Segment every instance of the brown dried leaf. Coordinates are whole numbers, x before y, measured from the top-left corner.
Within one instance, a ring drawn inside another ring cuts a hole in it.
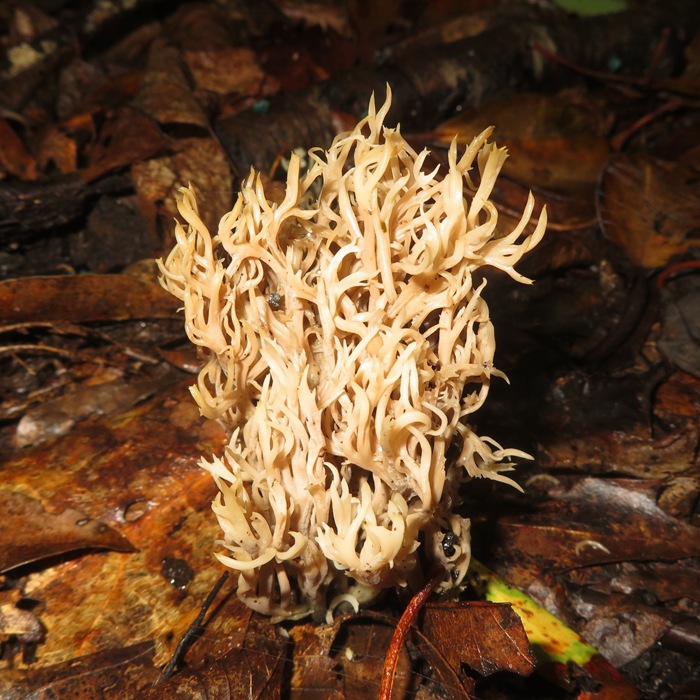
[[[115,111],[101,129],[98,142],[91,150],[87,167],[81,173],[83,181],[88,183],[110,172],[127,166],[135,162],[149,158],[165,148],[169,143],[155,122],[141,110],[123,106]]]
[[[60,396],[43,401],[38,405],[28,410],[22,417],[17,425],[13,443],[18,447],[34,446],[68,432],[79,421],[93,416],[108,415],[124,411],[152,395],[160,388],[164,388],[173,384],[173,376],[166,372],[158,372],[155,378],[150,377],[141,381],[124,382],[118,378],[113,381],[105,381],[96,384],[72,385]]]
[[[241,648],[231,650],[221,658],[200,670],[179,673],[170,680],[158,685],[141,695],[142,700],[217,700],[221,698],[247,698],[251,700],[277,700],[281,695],[286,662],[287,643],[278,638],[272,639],[265,637],[253,636],[246,639],[246,644]]]
[[[649,425],[650,397],[658,382],[658,370],[644,375],[632,374],[614,376],[572,372],[562,375],[545,392],[539,412],[538,438],[542,444],[538,457],[541,464],[548,470],[572,469],[587,474],[603,474],[626,475],[642,479],[661,479],[685,472],[693,460],[700,428],[696,421],[670,439],[665,436],[658,437]],[[576,308],[578,316],[571,316],[578,327],[592,333],[595,327],[588,322],[592,319],[603,325],[606,321],[605,311],[608,315],[620,312],[620,301],[604,309]],[[541,308],[544,335],[554,336],[547,327],[547,307],[550,317],[557,318],[556,310],[561,304]],[[603,298],[607,303],[615,294],[601,288],[586,295],[597,303]],[[630,303],[640,303],[630,294]],[[574,326],[570,326],[572,334],[577,332]]]
[[[600,596],[591,596],[591,600],[587,600],[583,591],[583,599],[577,607],[585,620],[580,628],[581,635],[591,644],[614,666],[618,668],[638,657],[656,644],[671,627],[668,611],[642,605],[639,601],[622,594],[613,595],[603,601],[599,600]]]
[[[623,479],[589,478],[573,481],[570,488],[554,488],[546,500],[536,505],[530,512],[519,515],[509,515],[499,520],[489,536],[497,541],[495,559],[499,566],[509,566],[509,574],[519,586],[527,585],[543,571],[557,572],[609,562],[640,561],[667,561],[700,556],[700,530],[668,515],[657,504],[658,482]]]
[[[40,622],[33,612],[17,605],[22,602],[22,596],[20,591],[15,589],[0,590],[0,643],[4,642],[14,636],[21,644],[37,643],[42,640],[44,634]]]
[[[200,217],[213,233],[215,232],[222,214],[230,209],[233,186],[233,182],[226,157],[220,145],[212,139],[192,138],[178,140],[178,150],[174,155],[136,163],[132,167],[132,176],[142,212],[152,231],[166,230],[169,234],[163,242],[163,254],[169,253],[174,240],[172,236],[173,220],[178,216],[176,201],[178,189],[191,183],[197,187]]]
[[[626,595],[639,599],[650,594],[660,601],[665,602],[686,598],[700,603],[700,569],[685,561],[668,564],[659,562],[648,563],[628,562],[620,564],[597,567],[589,567],[571,572],[572,581],[579,586],[607,594],[624,591]]]
[[[467,112],[441,125],[435,133],[443,140],[450,141],[456,134],[460,142],[468,143],[477,134],[490,125],[497,125],[493,138],[500,146],[507,146],[510,155],[504,167],[503,172],[518,181],[534,187],[591,201],[596,184],[609,153],[607,141],[597,134],[591,115],[561,96],[527,93],[520,93],[483,105],[476,114]]]
[[[158,37],[151,46],[147,69],[142,81],[140,92],[133,101],[134,106],[149,115],[161,125],[184,125],[196,128],[205,132],[209,129],[208,119],[193,94],[184,72],[182,62],[178,51],[166,43],[164,39]]]
[[[685,166],[653,159],[641,154],[617,154],[610,158],[603,172],[598,197],[601,224],[606,235],[617,244],[634,264],[644,268],[664,267],[674,256],[681,255],[697,244],[700,216],[700,201],[694,173]]]
[[[52,163],[61,174],[68,174],[75,172],[77,168],[78,148],[74,135],[69,135],[60,127],[52,124],[47,127],[40,136],[36,151],[38,165],[42,171],[46,171]]]
[[[202,420],[187,390],[188,380],[127,412],[80,426],[69,435],[20,453],[6,460],[1,470],[4,487],[19,490],[40,500],[45,509],[55,513],[71,507],[113,526],[122,526],[125,511],[135,502],[146,501],[148,511],[164,504],[201,479],[208,485],[210,480],[196,464],[201,454],[220,450],[226,440],[224,432],[215,422]]]
[[[342,668],[341,698],[351,698],[378,697],[385,661],[396,625],[395,620],[390,620],[390,624],[380,622],[380,617],[386,617],[380,614],[369,619],[364,616],[349,619],[341,625],[340,632],[335,641],[336,645],[342,645],[336,660]],[[392,697],[409,697],[416,692],[422,678],[412,673],[410,656],[405,645],[401,650],[395,673]]]
[[[693,426],[690,430],[678,432],[673,440],[654,440],[647,426],[640,424],[631,427],[613,424],[608,428],[584,429],[574,435],[564,433],[550,438],[542,449],[540,456],[543,466],[578,470],[585,473],[622,474],[633,477],[659,479],[685,472],[696,448],[698,436],[698,426]],[[618,401],[617,411],[622,401]]]
[[[122,552],[132,552],[136,549],[125,537],[104,523],[90,518],[75,509],[66,509],[57,515],[47,512],[38,501],[20,492],[0,487],[0,510],[3,514],[3,526],[0,530],[0,572],[31,562],[56,555],[78,550],[101,548]]]
[[[307,698],[315,700],[342,700],[343,696],[341,686],[338,680],[335,661],[330,657],[330,649],[338,631],[336,626],[319,626],[306,624],[293,626],[290,630],[290,635],[294,643],[294,662],[291,683],[291,698],[302,700]]]
[[[658,342],[658,346],[663,355],[676,366],[695,377],[700,378],[700,276],[695,276],[684,285],[685,289],[673,292],[669,289],[664,290],[663,297],[665,301],[662,318],[662,332]]]
[[[674,424],[685,419],[696,419],[700,412],[700,379],[681,371],[676,371],[663,381],[655,393],[654,413],[657,418],[665,422]]]
[[[218,528],[209,506],[216,489],[210,477],[196,465],[201,454],[220,453],[227,439],[221,429],[213,423],[201,420],[184,384],[124,414],[78,428],[66,437],[24,452],[3,464],[2,477],[5,488],[21,491],[40,501],[45,510],[59,513],[69,507],[118,529],[139,551],[129,555],[111,552],[89,554],[49,569],[26,583],[33,599],[41,602],[40,619],[47,637],[38,650],[34,669],[99,651],[152,640],[156,646],[156,665],[165,663],[221,571],[212,554]],[[238,623],[247,625],[248,613],[240,603],[224,634],[234,640]],[[171,568],[163,567],[166,560],[177,560],[180,568],[188,570],[189,576],[173,575]]]
[[[454,603],[430,602],[425,605],[421,629],[424,634],[446,659],[459,675],[462,662],[485,677],[502,670],[526,676],[534,671],[535,660],[520,618],[510,605],[478,602]]]
[[[135,645],[114,649],[110,649],[42,668],[35,669],[29,673],[19,670],[11,670],[0,673],[0,695],[6,700],[91,700],[98,698],[106,700],[122,700],[128,697],[140,697],[140,692],[157,680],[157,671],[153,666],[153,644],[147,641]]]
[[[294,642],[293,669],[291,681],[291,698],[302,700],[340,700],[346,698],[376,697],[379,691],[385,658],[396,622],[394,618],[379,612],[365,612],[358,615],[346,615],[337,617],[333,625],[296,625],[288,631]],[[421,681],[411,671],[411,663],[407,651],[404,647],[400,654],[394,686],[395,697],[404,697],[409,692],[415,692],[415,685]]]
[[[23,180],[35,180],[39,175],[36,162],[27,150],[20,138],[5,120],[0,119],[0,177],[5,174],[9,174]]]
[[[256,53],[250,49],[241,47],[231,47],[215,50],[211,49],[191,50],[183,51],[183,58],[193,77],[197,88],[214,92],[224,95],[235,94],[247,94],[253,91],[261,82],[265,76],[257,61]]]
[[[0,323],[60,321],[84,323],[93,321],[120,320],[140,318],[171,318],[177,309],[177,302],[155,282],[149,284],[124,275],[77,275],[73,276],[41,276],[0,281]]]

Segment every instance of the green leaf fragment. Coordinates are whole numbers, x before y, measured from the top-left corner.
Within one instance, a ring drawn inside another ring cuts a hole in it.
[[[510,603],[520,617],[529,640],[539,661],[565,663],[572,662],[582,666],[589,662],[592,657],[598,654],[597,650],[582,639],[579,635],[521,591],[507,584],[494,573],[472,558],[470,569],[474,574],[474,584],[488,602]]]

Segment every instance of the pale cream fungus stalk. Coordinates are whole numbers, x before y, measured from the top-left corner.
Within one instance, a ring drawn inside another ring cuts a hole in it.
[[[368,114],[352,132],[338,135],[328,151],[311,150],[309,171],[302,173],[298,156],[291,156],[283,202],[269,202],[259,175],[251,170],[232,211],[224,215],[213,237],[199,218],[193,188],[183,189],[178,208],[187,226],[176,225],[176,245],[161,268],[163,286],[183,302],[187,335],[200,349],[204,364],[192,393],[204,417],[218,420],[231,434],[225,454],[201,461],[221,490],[212,506],[223,531],[221,562],[236,572],[239,597],[252,608],[279,619],[332,610],[342,599],[358,606],[388,587],[405,585],[419,558],[441,562],[446,570],[443,590],[461,583],[470,557],[469,521],[454,512],[462,484],[472,476],[504,480],[509,458],[523,455],[475,434],[465,419],[485,401],[493,375],[494,332],[482,294],[485,282],[474,288],[472,274],[480,267],[493,266],[526,283],[512,266],[541,240],[547,219],[543,213],[532,233],[525,232],[535,204],[530,196],[520,223],[507,235],[496,235],[497,211],[489,196],[507,153],[487,141],[492,130],[483,131],[459,156],[455,142],[450,146],[447,173],[424,172],[426,152],[416,153],[396,130],[382,125],[391,101],[391,92],[378,112],[372,99]],[[475,163],[481,176],[475,182],[469,175]]]

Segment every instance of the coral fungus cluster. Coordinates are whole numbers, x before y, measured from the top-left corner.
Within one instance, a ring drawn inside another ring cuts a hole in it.
[[[231,437],[225,453],[201,464],[211,472],[220,490],[213,507],[222,528],[225,553],[216,556],[238,574],[238,596],[253,608],[281,619],[327,610],[343,599],[355,604],[371,599],[383,588],[405,584],[420,558],[441,562],[447,570],[443,588],[459,584],[469,562],[469,521],[454,512],[461,484],[472,476],[503,480],[508,458],[516,454],[473,432],[465,418],[484,402],[493,376],[494,332],[482,293],[485,283],[474,287],[473,272],[487,264],[525,282],[512,266],[543,237],[545,217],[526,232],[534,205],[531,196],[519,224],[508,234],[496,234],[497,212],[489,196],[507,153],[488,142],[490,129],[477,136],[460,156],[453,142],[445,174],[425,171],[426,152],[416,153],[396,130],[383,126],[391,95],[379,111],[371,101],[368,115],[350,132],[337,136],[328,151],[311,150],[309,168],[302,173],[298,156],[291,155],[283,201],[269,201],[259,174],[250,172],[234,205],[213,237],[199,218],[193,189],[183,189],[179,209],[187,226],[176,225],[176,245],[161,268],[163,285],[183,302],[188,336],[200,349],[204,364],[192,392],[204,416],[223,423]],[[480,176],[471,178],[475,162]]]

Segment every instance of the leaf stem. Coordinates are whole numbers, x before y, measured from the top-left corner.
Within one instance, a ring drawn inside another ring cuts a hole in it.
[[[406,607],[396,627],[386,654],[378,700],[390,700],[392,692],[399,656],[409,630],[414,623],[419,612],[432,592],[444,578],[446,572],[442,566],[438,566],[433,572],[426,585],[415,594]]]

